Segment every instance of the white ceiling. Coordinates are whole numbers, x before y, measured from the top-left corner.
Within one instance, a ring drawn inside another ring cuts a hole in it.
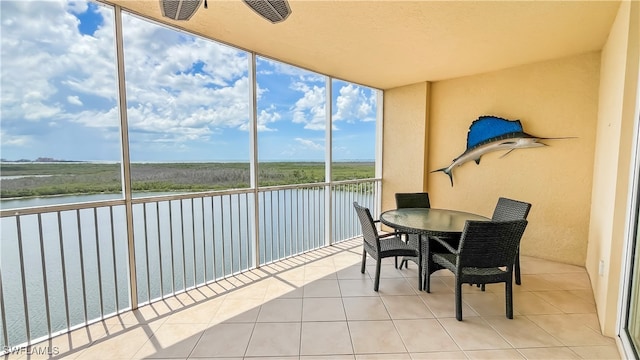
[[[208,0],[208,10],[201,7],[189,21],[173,21],[162,17],[159,0],[110,0],[105,2],[117,4],[138,14],[177,26],[188,31],[272,58],[338,78],[373,87],[384,89],[425,81],[434,81],[487,72],[529,63],[564,57],[602,49],[619,7],[620,1],[400,1],[288,0],[293,13],[283,23],[273,24],[260,17],[240,0]]]

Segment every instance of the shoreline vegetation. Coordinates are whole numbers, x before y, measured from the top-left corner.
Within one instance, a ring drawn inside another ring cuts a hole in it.
[[[118,193],[122,192],[121,165],[117,163],[65,162],[34,162],[20,163],[2,161],[0,165],[0,199],[13,199],[60,195],[81,195],[111,193]],[[250,164],[241,162],[205,162],[201,163],[131,163],[132,191],[137,192],[190,192],[247,188],[250,182]],[[324,182],[325,170],[325,162],[263,162],[258,165],[259,186],[270,186]],[[373,178],[375,174],[374,169],[374,162],[333,162],[332,167],[332,181]]]

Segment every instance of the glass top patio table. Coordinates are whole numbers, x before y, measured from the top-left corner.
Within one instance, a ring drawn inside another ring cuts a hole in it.
[[[479,215],[462,211],[432,208],[403,208],[383,212],[380,217],[381,223],[405,233],[411,233],[430,236],[441,236],[452,235],[452,233],[462,233],[467,220],[480,221],[489,221],[489,218]]]

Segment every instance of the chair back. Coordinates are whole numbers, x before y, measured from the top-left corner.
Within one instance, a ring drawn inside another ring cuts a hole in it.
[[[505,266],[512,270],[519,244],[528,222],[524,219],[519,220],[503,221],[467,221],[460,240],[458,258],[458,270],[465,267],[486,268],[492,268]]]
[[[430,203],[429,196],[427,192],[422,192],[418,193],[395,193],[396,205],[397,208],[430,208]]]
[[[531,204],[524,202],[516,200],[500,197],[492,215],[492,220],[497,221],[506,221],[513,220],[526,219],[531,208]]]
[[[370,250],[374,250],[378,253],[380,252],[379,235],[373,219],[369,209],[365,207],[361,206],[355,201],[353,204],[359,219],[361,225],[363,238],[365,243],[370,247]]]

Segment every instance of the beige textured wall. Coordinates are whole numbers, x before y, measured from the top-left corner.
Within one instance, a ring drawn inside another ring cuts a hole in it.
[[[635,118],[635,110],[638,93],[638,70],[640,62],[638,51],[640,44],[640,3],[623,2],[602,53],[602,57],[596,151],[594,165],[591,217],[588,252],[585,265],[590,275],[602,331],[607,335],[612,336],[616,335],[617,309],[620,291],[620,280],[625,237],[628,202],[629,176]],[[604,273],[599,275],[599,264],[601,260],[604,265]]]
[[[428,136],[428,112],[427,101],[429,90],[429,83],[420,83],[412,85],[405,86],[385,91],[384,96],[383,152],[382,211],[395,208],[395,200],[394,193],[399,192],[420,192],[426,189],[425,179],[426,165],[425,155],[426,151],[426,140]]]
[[[499,196],[504,196],[533,203],[529,218],[530,222],[522,242],[521,248],[522,254],[584,266],[586,256],[591,198],[596,123],[597,119],[600,52],[595,52],[574,57],[532,64],[490,73],[433,83],[431,89],[431,99],[428,156],[429,171],[446,166],[465,150],[468,129],[472,121],[482,115],[494,115],[510,119],[520,119],[526,132],[539,137],[576,137],[572,139],[547,140],[548,147],[516,150],[502,159],[503,151],[486,154],[479,165],[469,162],[453,171],[454,187],[444,173],[429,173],[428,188],[433,206],[465,210],[490,216]]]
[[[640,2],[623,2],[606,44],[602,51],[484,74],[429,84],[421,83],[385,91],[383,210],[394,207],[393,193],[400,191],[429,191],[433,206],[454,208],[490,215],[499,195],[531,202],[530,224],[522,244],[523,254],[585,266],[591,279],[602,331],[609,336],[616,336],[620,287],[620,274],[624,255],[625,226],[628,197],[629,163],[633,151],[631,143],[639,93],[638,73],[640,69]],[[428,172],[446,166],[465,149],[467,129],[477,116],[489,114],[522,120],[526,132],[543,137],[572,136],[576,139],[548,140],[549,147],[517,150],[502,159],[501,152],[485,155],[480,165],[468,163],[454,170],[455,187],[451,187],[445,174]],[[604,275],[598,275],[599,260],[605,261]]]

